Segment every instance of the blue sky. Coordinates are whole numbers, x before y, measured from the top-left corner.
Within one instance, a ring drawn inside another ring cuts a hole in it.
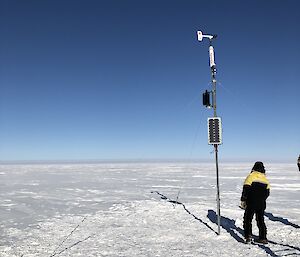
[[[212,147],[207,144],[207,117],[212,116],[212,111],[203,108],[201,100],[203,90],[210,89],[210,71],[208,63],[208,42],[197,42],[196,30],[219,35],[214,44],[218,79],[217,96],[218,114],[223,120],[223,144],[220,148],[220,159],[225,160],[295,160],[300,152],[300,121],[299,117],[300,103],[300,89],[298,76],[300,65],[299,2],[295,0],[279,1],[164,1],[96,0],[80,1],[34,0],[28,1],[0,0],[0,160],[71,160],[88,159],[213,159]]]

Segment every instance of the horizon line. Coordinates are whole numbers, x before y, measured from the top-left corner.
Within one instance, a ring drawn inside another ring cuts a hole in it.
[[[170,162],[179,163],[177,162],[195,163],[199,162],[214,163],[216,159],[212,158],[211,159],[205,158],[110,158],[96,159],[90,158],[92,159],[42,159],[4,160],[0,160],[0,165],[9,164],[81,164],[114,163],[157,163]],[[294,161],[290,159],[279,159],[273,160],[269,158],[219,158],[219,162],[224,162],[226,163],[231,162],[235,163],[242,162],[246,163],[247,162],[254,162],[261,159],[264,163],[274,162],[272,163],[293,163],[298,161],[296,160]]]

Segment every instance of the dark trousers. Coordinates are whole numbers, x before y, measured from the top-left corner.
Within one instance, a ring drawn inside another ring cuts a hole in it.
[[[252,220],[255,213],[256,216],[256,220],[259,231],[259,239],[266,239],[267,231],[267,229],[264,220],[264,209],[255,210],[247,207],[244,214],[244,220],[243,224],[244,228],[244,234],[245,238],[252,236]]]

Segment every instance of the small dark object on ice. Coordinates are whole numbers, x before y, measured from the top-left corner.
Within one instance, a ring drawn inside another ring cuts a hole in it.
[[[245,242],[244,240],[245,244],[249,244],[254,240],[250,237],[245,238]]]

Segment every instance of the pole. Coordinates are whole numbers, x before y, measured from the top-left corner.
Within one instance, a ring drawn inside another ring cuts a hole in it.
[[[218,235],[220,235],[220,218],[221,220],[220,211],[220,198],[219,181],[219,177],[218,160],[218,145],[214,145],[215,151],[216,168],[217,185],[217,215],[218,231]]]
[[[214,50],[212,44],[212,40],[210,40],[210,45],[209,49],[210,59],[211,72],[212,84],[213,89],[212,92],[213,103],[214,117],[217,117],[217,113],[216,94],[216,68],[214,60]],[[219,179],[218,159],[218,145],[216,144],[214,145],[215,153],[216,170],[217,188],[217,194],[216,198],[217,202],[217,215],[218,231],[218,235],[220,235],[220,222],[221,218],[220,211],[220,198]]]
[[[217,113],[216,94],[216,66],[214,58],[214,49],[212,45],[212,40],[216,38],[218,36],[216,35],[203,35],[202,31],[197,31],[198,41],[202,41],[204,37],[205,38],[208,38],[210,42],[209,51],[209,56],[211,72],[212,86],[213,87],[212,92],[213,103],[214,117],[217,117]],[[214,141],[215,158],[216,166],[217,189],[217,194],[216,198],[217,202],[217,215],[218,231],[218,235],[220,235],[220,225],[221,221],[220,208],[220,198],[219,179],[218,158],[218,145],[216,141]]]

